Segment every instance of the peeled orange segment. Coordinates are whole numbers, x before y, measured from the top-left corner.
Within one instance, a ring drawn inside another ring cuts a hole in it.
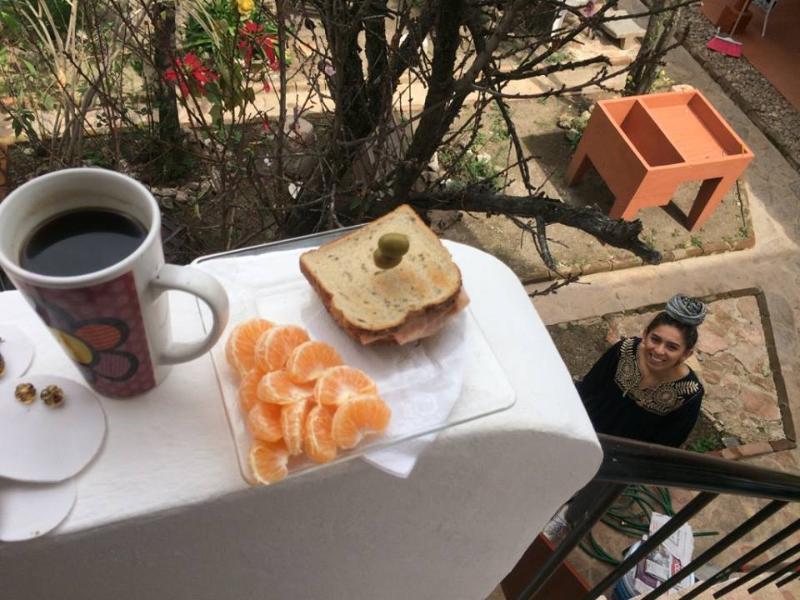
[[[354,448],[367,433],[378,433],[384,431],[388,425],[391,415],[391,411],[386,402],[374,395],[355,398],[339,406],[334,415],[332,423],[332,438],[338,447],[346,449]]]
[[[336,366],[325,370],[316,382],[314,389],[314,396],[317,403],[328,405],[340,405],[355,397],[377,393],[377,388],[375,382],[361,370],[347,366]]]
[[[271,328],[263,333],[258,339],[255,346],[255,366],[265,373],[278,370],[284,369],[288,359],[294,349],[302,343],[309,341],[308,333],[303,328],[293,325],[284,325]]]
[[[281,406],[281,426],[283,438],[290,455],[298,455],[302,453],[303,449],[303,435],[308,405],[307,401],[303,400],[294,403]]]
[[[258,400],[257,393],[257,388],[262,376],[258,370],[254,369],[249,371],[243,376],[238,389],[238,397],[240,407],[243,413],[248,414]]]
[[[288,467],[289,453],[283,442],[266,442],[256,441],[250,449],[249,458],[249,464],[252,472],[255,478],[259,483],[266,484],[274,483],[286,477],[288,473]]]
[[[257,341],[265,331],[273,327],[273,323],[265,319],[255,318],[243,322],[237,325],[231,332],[225,346],[226,358],[229,364],[243,376],[255,366],[254,352]]]
[[[320,341],[308,341],[296,347],[290,355],[285,368],[296,382],[310,382],[316,380],[326,369],[343,364],[343,360],[335,349],[330,345]]]
[[[332,436],[333,409],[322,405],[315,405],[309,412],[306,419],[303,443],[304,450],[310,459],[318,463],[326,463],[335,459],[337,454],[337,448]]]
[[[281,419],[281,408],[279,405],[257,402],[248,413],[246,421],[248,429],[253,437],[257,440],[268,442],[275,442],[279,440],[283,437],[283,433]]]
[[[313,384],[299,384],[294,382],[287,372],[282,370],[268,373],[261,378],[257,388],[257,396],[260,401],[278,404],[287,404],[292,403],[309,398],[313,395],[314,389]]]

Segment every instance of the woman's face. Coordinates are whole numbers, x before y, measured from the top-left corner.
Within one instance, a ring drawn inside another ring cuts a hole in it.
[[[687,349],[685,340],[680,330],[670,325],[660,325],[644,333],[642,344],[643,357],[650,370],[662,372],[673,368],[682,362],[691,355],[692,351]]]

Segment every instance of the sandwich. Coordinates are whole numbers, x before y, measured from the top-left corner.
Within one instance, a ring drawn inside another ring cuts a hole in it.
[[[462,286],[461,272],[440,240],[408,205],[404,205],[346,236],[300,255],[300,269],[336,322],[353,338],[363,344],[385,343],[406,344],[435,334],[457,313],[467,305],[469,300]]]

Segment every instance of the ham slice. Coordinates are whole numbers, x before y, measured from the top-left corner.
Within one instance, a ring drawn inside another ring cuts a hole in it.
[[[358,337],[360,342],[365,345],[381,342],[392,342],[402,345],[431,336],[441,330],[450,318],[465,308],[469,303],[469,298],[462,287],[454,303],[443,306],[440,310],[430,311],[411,319],[392,332],[372,333],[360,333]]]

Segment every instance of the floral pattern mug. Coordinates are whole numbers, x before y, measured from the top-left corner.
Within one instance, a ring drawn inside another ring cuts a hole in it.
[[[142,184],[127,176],[105,169],[77,168],[54,172],[29,181],[16,189],[0,203],[0,266],[25,297],[92,387],[103,395],[118,397],[135,396],[153,388],[165,378],[171,365],[190,360],[208,351],[219,338],[228,320],[228,298],[223,288],[212,276],[190,267],[165,264],[160,235],[160,212],[155,200]],[[72,276],[43,275],[24,269],[19,262],[23,246],[38,227],[61,213],[83,209],[116,210],[145,225],[146,237],[135,250],[117,263],[98,271]],[[199,296],[211,309],[213,324],[205,338],[189,343],[172,341],[169,323],[168,290],[180,290]]]

